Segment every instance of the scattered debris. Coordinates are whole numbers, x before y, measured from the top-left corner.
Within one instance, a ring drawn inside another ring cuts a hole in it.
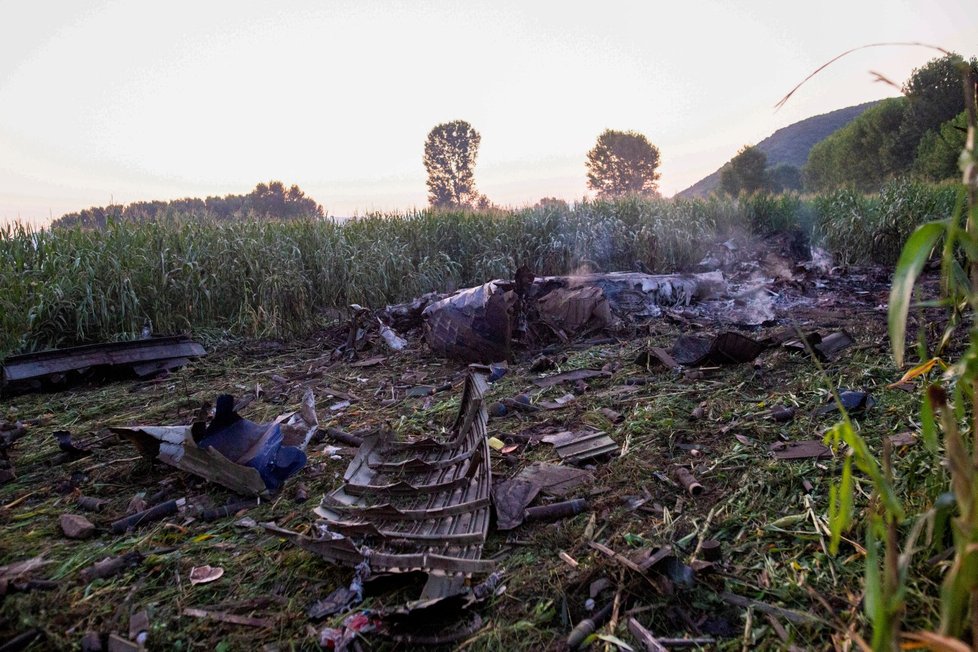
[[[719,541],[712,539],[708,539],[701,542],[699,548],[699,552],[703,559],[709,562],[719,562],[722,558],[722,549],[721,544]]]
[[[139,646],[144,647],[148,637],[150,625],[149,616],[148,612],[144,609],[131,615],[129,623],[129,638]]]
[[[541,388],[548,388],[559,384],[578,381],[598,377],[609,377],[613,374],[607,371],[592,369],[580,369],[532,380],[533,384]]]
[[[509,359],[514,338],[542,340],[548,335],[566,343],[570,338],[598,330],[613,330],[622,320],[659,317],[663,306],[685,306],[698,299],[715,296],[727,288],[721,273],[658,275],[624,272],[559,277],[525,278],[513,282],[496,280],[430,302],[421,312],[425,337],[432,352],[465,361],[488,363]],[[396,307],[388,307],[388,312],[400,310]]]
[[[855,344],[855,340],[846,330],[839,330],[824,336],[817,332],[807,333],[800,337],[789,338],[783,342],[782,346],[792,352],[803,354],[808,354],[810,349],[820,361],[827,362],[835,361],[844,350]]]
[[[63,387],[88,377],[108,376],[128,373],[143,378],[187,364],[190,359],[205,355],[206,351],[201,345],[184,336],[173,336],[89,345],[9,356],[4,360],[0,388],[5,393],[18,393],[50,387]]]
[[[578,568],[580,563],[564,551],[558,551],[558,557],[566,563],[572,568]]]
[[[184,608],[182,613],[186,616],[208,619],[224,623],[261,628],[269,628],[274,626],[274,621],[267,618],[259,618],[248,616],[244,616],[222,612],[193,608]]]
[[[350,363],[349,366],[356,368],[364,368],[376,366],[386,361],[388,357],[380,355],[382,356],[375,356],[362,360]]]
[[[571,467],[538,462],[525,468],[512,478],[496,484],[492,493],[497,519],[497,529],[506,531],[519,526],[526,516],[525,511],[540,492],[561,496],[583,483],[593,479],[592,474],[587,471]]]
[[[693,335],[682,335],[676,340],[670,353],[675,361],[684,366],[699,366],[707,363],[720,365],[744,363],[753,361],[758,355],[768,348],[768,343],[760,342],[736,332],[728,331],[712,337]]]
[[[81,641],[81,648],[82,652],[101,652],[104,650],[103,637],[99,632],[93,631],[87,631]]]
[[[803,625],[818,622],[817,618],[809,614],[790,610],[779,607],[724,591],[719,594],[720,598],[728,603],[745,609],[752,608],[760,612],[780,617],[796,625]]]
[[[74,539],[86,539],[90,537],[96,532],[96,526],[84,517],[79,515],[66,513],[59,516],[59,524],[63,533],[67,538]]]

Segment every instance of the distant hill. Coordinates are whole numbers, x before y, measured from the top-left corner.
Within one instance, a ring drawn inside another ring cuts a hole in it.
[[[814,145],[844,126],[866,110],[879,102],[874,101],[837,110],[805,119],[778,130],[757,144],[757,148],[766,154],[769,168],[785,163],[800,168],[806,163],[809,152]],[[704,197],[719,187],[720,179],[720,171],[718,170],[677,194],[678,198]]]

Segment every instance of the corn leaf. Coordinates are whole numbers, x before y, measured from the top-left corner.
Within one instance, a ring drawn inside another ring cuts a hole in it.
[[[902,251],[894,274],[889,303],[889,333],[894,356],[898,366],[902,366],[904,359],[907,315],[909,310],[913,287],[934,246],[947,228],[946,223],[942,221],[926,223],[917,228],[907,241]]]

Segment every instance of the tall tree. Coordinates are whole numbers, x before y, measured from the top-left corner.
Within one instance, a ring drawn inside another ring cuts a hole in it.
[[[901,172],[911,169],[920,141],[928,131],[939,129],[941,125],[964,110],[963,73],[969,74],[973,80],[978,78],[978,59],[967,61],[957,54],[949,54],[932,60],[913,71],[901,89],[908,100],[908,107],[894,143],[893,155]]]
[[[602,133],[598,138],[595,146],[587,154],[586,162],[588,188],[597,191],[599,197],[607,198],[631,194],[656,195],[658,189],[657,182],[660,176],[657,170],[660,160],[659,150],[644,135],[634,131],[618,131],[609,129]]]
[[[457,120],[435,126],[428,134],[425,145],[423,162],[428,175],[427,184],[430,204],[434,207],[473,206],[481,200],[475,187],[474,178],[474,169],[481,137],[467,121]]]
[[[735,196],[743,192],[751,193],[768,188],[767,161],[766,154],[754,146],[745,145],[721,170],[721,188],[727,193]]]

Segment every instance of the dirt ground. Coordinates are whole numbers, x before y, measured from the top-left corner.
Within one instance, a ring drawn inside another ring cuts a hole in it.
[[[492,596],[471,608],[479,620],[446,647],[477,650],[562,649],[573,626],[608,603],[613,607],[594,644],[614,649],[620,642],[644,650],[627,625],[632,617],[659,638],[713,638],[703,649],[824,649],[846,647],[846,631],[866,632],[860,604],[864,555],[861,528],[847,536],[837,557],[827,554],[829,485],[839,476],[840,458],[782,460],[768,449],[779,441],[819,440],[835,417],[816,413],[829,400],[829,387],[869,391],[876,404],[852,417],[873,449],[886,437],[914,430],[920,387],[886,388],[903,373],[893,365],[886,334],[887,272],[879,268],[805,272],[788,260],[782,273],[759,257],[773,319],[761,326],[734,329],[759,339],[793,328],[825,334],[844,328],[856,341],[836,359],[818,364],[808,355],[774,345],[750,363],[681,370],[634,364],[651,345],[669,348],[680,333],[713,334],[732,329],[716,312],[681,308],[617,334],[611,344],[557,346],[551,354],[557,367],[541,373],[528,370],[537,352],[519,351],[505,376],[490,386],[489,403],[525,394],[534,405],[572,393],[576,399],[559,409],[527,413],[490,406],[489,434],[517,448],[508,454],[492,451],[493,475],[505,479],[533,461],[560,462],[553,446],[540,441],[540,435],[588,427],[606,432],[619,446],[617,454],[584,462],[595,478],[574,490],[588,505],[583,514],[557,521],[528,523],[506,533],[490,527],[483,556],[497,561],[503,579]],[[186,497],[193,506],[224,505],[234,494],[143,457],[105,429],[110,425],[186,424],[221,392],[254,398],[240,413],[257,422],[297,409],[306,388],[316,393],[320,425],[356,433],[385,427],[405,439],[445,434],[457,414],[466,367],[429,354],[417,333],[409,334],[409,351],[391,354],[379,340],[358,353],[359,360],[383,356],[375,366],[355,367],[333,355],[346,336],[341,326],[306,341],[214,344],[208,356],[160,380],[119,382],[0,399],[0,419],[23,421],[30,429],[8,452],[17,478],[0,486],[0,566],[39,556],[45,562],[28,576],[3,587],[0,641],[37,630],[29,649],[79,649],[87,632],[130,638],[133,614],[148,614],[147,649],[317,649],[321,627],[339,625],[350,611],[315,622],[306,616],[308,606],[351,580],[353,569],[334,566],[262,529],[263,522],[310,534],[319,497],[337,487],[355,451],[326,439],[310,446],[308,464],[276,497],[229,517],[206,523],[189,511],[117,536],[108,529],[137,496]],[[666,545],[697,572],[689,586],[660,574],[639,573],[620,560]],[[409,581],[396,587],[368,585],[365,599],[352,613],[398,605],[416,597],[420,582]],[[139,551],[134,564],[109,578],[84,581],[81,571],[105,557]],[[578,368],[604,369],[609,375],[540,390],[532,379]],[[98,527],[91,540],[68,540],[58,525],[63,513],[83,514]],[[898,448],[897,474],[927,474],[929,463],[911,442]],[[908,625],[924,626],[935,618],[933,596],[909,595]],[[92,454],[74,460],[59,457],[56,430],[66,430]],[[364,649],[416,649],[418,645],[368,633],[356,642]],[[191,586],[189,571],[203,565],[223,567],[222,578]],[[704,492],[693,497],[673,479],[678,467],[692,471]],[[75,502],[80,494],[108,501],[102,512],[83,512]],[[409,397],[406,391],[418,385],[452,386],[431,396]],[[703,541],[719,542],[719,559],[704,564]],[[791,420],[773,420],[771,410],[780,405],[795,411]],[[327,394],[332,389],[353,396],[348,406]],[[938,333],[935,320],[922,320],[931,337]],[[867,504],[869,486],[860,482],[861,507]]]

